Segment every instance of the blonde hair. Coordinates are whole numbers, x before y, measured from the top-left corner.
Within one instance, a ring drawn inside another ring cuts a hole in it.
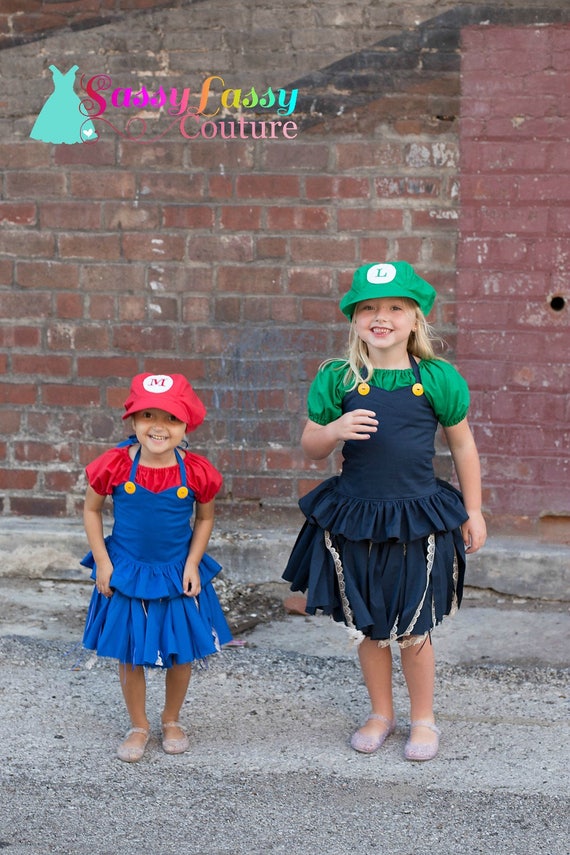
[[[368,347],[357,334],[354,320],[358,306],[355,308],[350,327],[349,338],[344,364],[340,368],[347,366],[347,370],[344,379],[345,384],[351,389],[355,388],[359,383],[368,381],[372,376],[374,368],[369,356]],[[412,298],[400,298],[406,309],[414,314],[417,328],[410,333],[407,344],[408,353],[423,360],[429,360],[439,358],[435,352],[434,343],[438,342],[443,345],[443,341],[435,332],[426,319],[418,304]],[[326,360],[323,365],[328,363],[337,360]]]

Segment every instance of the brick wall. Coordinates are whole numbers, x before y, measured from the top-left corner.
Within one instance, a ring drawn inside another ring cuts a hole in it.
[[[473,389],[472,417],[484,462],[485,504],[495,510],[496,523],[504,516],[518,519],[518,525],[530,527],[538,520],[542,526],[570,518],[569,456],[570,374],[569,327],[570,195],[570,26],[507,28],[502,27],[468,28],[463,32],[463,90],[461,120],[461,236],[458,263],[457,319],[462,332],[458,340],[458,357]]]
[[[123,435],[120,410],[131,375],[141,370],[184,371],[208,405],[208,420],[192,437],[195,450],[207,454],[225,473],[223,502],[232,509],[294,507],[298,497],[336,467],[336,461],[306,462],[298,446],[308,383],[321,359],[342,352],[348,331],[337,304],[355,266],[368,260],[406,258],[437,286],[440,296],[433,319],[448,341],[452,360],[465,329],[456,322],[455,290],[458,202],[459,35],[463,26],[476,22],[490,10],[461,5],[436,19],[429,19],[429,7],[416,3],[426,19],[416,27],[409,7],[364,3],[322,21],[327,37],[317,41],[318,20],[312,7],[294,3],[279,22],[269,7],[247,2],[238,11],[249,26],[240,37],[226,25],[221,2],[182,3],[130,14],[123,3],[112,8],[122,18],[0,50],[0,76],[4,83],[0,157],[4,165],[0,214],[0,485],[3,514],[76,514],[82,500],[84,463]],[[32,123],[52,89],[49,64],[65,69],[75,62],[84,76],[107,74],[115,87],[191,86],[195,92],[209,73],[223,76],[231,86],[299,88],[296,139],[186,139],[175,125],[154,143],[147,140],[168,128],[167,116],[146,109],[147,139],[138,142],[124,138],[126,119],[142,113],[134,109],[109,111],[97,125],[101,137],[95,145],[52,145],[28,139]],[[570,17],[560,2],[552,13],[514,8],[500,13],[510,21]],[[502,496],[487,490],[487,513],[497,514]],[[440,447],[438,472],[449,475],[449,457]],[[476,411],[479,442],[489,425]],[[257,52],[257,65],[251,68],[252,42]],[[268,28],[255,29],[255,13]]]

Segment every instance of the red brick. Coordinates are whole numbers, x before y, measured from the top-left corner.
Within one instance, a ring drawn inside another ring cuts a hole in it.
[[[219,170],[220,164],[224,164],[225,170],[242,169],[248,170],[254,168],[254,156],[255,146],[250,142],[241,142],[236,140],[226,141],[216,139],[212,141],[201,140],[193,141],[189,147],[189,155],[191,164],[206,171]]]
[[[287,242],[284,238],[276,237],[260,237],[256,240],[255,249],[255,257],[260,260],[273,258],[281,260],[285,257],[287,250]]]
[[[340,208],[337,212],[338,228],[342,231],[390,231],[403,229],[403,211],[400,209],[360,207],[360,208],[351,207],[349,208]]]
[[[218,456],[218,465],[222,472],[235,473],[241,472],[262,471],[265,467],[264,453],[262,451],[244,448],[236,449],[228,448],[222,450]]]
[[[37,399],[37,388],[31,383],[4,383],[0,382],[0,404],[18,404],[22,405],[31,404],[35,404]]]
[[[43,143],[33,141],[28,139],[22,142],[18,141],[0,143],[0,160],[5,170],[34,170],[40,168],[49,168],[51,165],[51,147]]]
[[[264,210],[261,206],[250,206],[246,205],[234,206],[226,206],[220,208],[220,227],[234,231],[246,231],[256,230],[262,227],[262,214]]]
[[[307,170],[320,171],[326,170],[329,159],[329,145],[314,142],[308,145],[297,141],[293,143],[289,141],[281,142],[273,142],[264,146],[264,168],[270,171],[277,168],[281,170],[291,168],[297,171]]]
[[[89,318],[91,321],[104,320],[114,320],[117,315],[117,297],[110,294],[93,294],[89,300]],[[136,299],[133,296],[128,299]],[[142,300],[144,298],[137,298]]]
[[[71,372],[72,363],[71,358],[66,356],[40,355],[27,355],[14,353],[12,356],[12,373],[26,375],[30,374],[44,376],[61,376],[68,377]]]
[[[18,203],[0,202],[0,223],[7,223],[13,225],[36,225],[37,221],[37,212],[35,203]]]
[[[208,354],[218,356],[236,344],[240,334],[238,330],[231,327],[224,329],[208,327],[195,329],[195,342],[193,350],[203,356]]]
[[[263,499],[266,498],[292,498],[293,486],[291,480],[286,478],[268,477],[255,476],[245,477],[236,476],[232,478],[232,494],[234,499],[255,498]]]
[[[40,330],[34,326],[11,325],[8,327],[0,327],[0,340],[1,346],[9,348],[24,348],[37,350],[41,339]]]
[[[202,205],[168,205],[163,207],[162,212],[162,220],[165,228],[199,229],[201,228],[208,229],[213,228],[214,222],[214,210],[210,207]],[[240,225],[243,229],[243,218]]]
[[[5,177],[6,196],[10,198],[47,199],[51,197],[64,198],[66,194],[66,177],[63,173],[55,172],[43,172],[31,170],[24,172],[6,172]]]
[[[19,432],[21,425],[21,415],[19,412],[12,410],[0,410],[0,433],[11,436]]]
[[[38,479],[38,474],[36,469],[0,469],[0,489],[5,490],[33,490],[36,486]]]
[[[158,230],[160,226],[160,211],[158,205],[139,204],[131,202],[117,202],[109,201],[103,203],[102,222],[102,227],[107,230]]]
[[[53,498],[45,496],[21,497],[13,497],[10,498],[10,507],[11,513],[16,515],[31,516],[61,517],[66,516],[67,511],[66,506],[66,497],[61,497]]]
[[[14,262],[10,259],[0,259],[0,287],[11,286],[13,281],[14,269]]]
[[[241,314],[242,298],[238,296],[229,296],[219,295],[214,302],[214,320],[218,322],[235,323],[239,322],[242,316]]]
[[[208,297],[196,296],[197,297],[191,296],[184,298],[182,305],[182,321],[185,323],[191,323],[204,322],[208,320],[210,316],[210,300]]]
[[[278,231],[300,230],[305,231],[321,231],[330,229],[333,218],[332,208],[311,206],[297,206],[276,206],[267,208],[267,226]]]
[[[299,300],[295,297],[278,294],[272,300],[270,306],[270,316],[272,320],[284,323],[291,323],[295,324],[300,320],[299,309]]]
[[[77,356],[77,376],[81,378],[97,378],[120,377],[129,378],[138,373],[138,363],[136,357],[116,356],[108,356],[103,354],[95,357]]]
[[[218,268],[218,289],[224,292],[230,293],[262,294],[273,293],[276,289],[276,285],[280,280],[280,273],[273,267],[263,267],[259,266],[251,267],[237,267],[232,264]]]
[[[55,296],[56,316],[63,319],[74,319],[81,318],[83,314],[83,296],[76,293],[57,293]]]
[[[236,180],[236,194],[238,198],[269,198],[273,199],[286,198],[299,198],[300,194],[299,177],[292,175],[256,175],[250,174],[248,175],[238,176]]]
[[[121,256],[120,237],[115,234],[103,234],[99,232],[95,235],[84,235],[80,233],[58,235],[58,253],[60,258],[83,258],[92,260],[115,261],[119,260]]]
[[[165,138],[157,142],[141,144],[137,144],[127,141],[121,142],[118,162],[122,167],[138,171],[143,168],[162,170],[179,168],[184,162],[187,146],[184,141],[178,141],[174,139],[169,140]]]
[[[131,199],[135,196],[136,190],[135,182],[137,177],[131,173],[121,172],[117,170],[111,171],[94,170],[82,172],[71,172],[69,176],[70,188],[69,194],[73,197],[84,199],[87,203],[91,204],[91,200],[106,199]]]
[[[145,199],[158,199],[162,202],[168,200],[172,200],[177,203],[181,203],[193,201],[199,201],[204,197],[205,181],[204,176],[200,173],[161,172],[156,174],[150,173],[138,176],[140,192],[144,194]]]
[[[74,384],[67,383],[63,385],[47,384],[42,385],[42,401],[46,406],[61,407],[101,406],[101,396],[98,388],[93,386],[78,386]]]
[[[366,199],[370,198],[370,184],[368,178],[336,177],[325,176],[317,177],[308,176],[305,181],[305,195],[307,199],[328,199],[337,201],[341,199],[359,198]]]
[[[70,462],[73,458],[72,451],[68,442],[63,442],[58,445],[51,443],[29,440],[22,442],[16,439],[14,442],[14,456],[16,461],[24,461],[30,463],[48,463],[56,461],[65,463]]]
[[[380,236],[372,237],[363,237],[360,240],[360,255],[364,261],[376,262],[384,259],[388,256],[389,248],[389,242],[388,238]],[[402,248],[398,250],[397,257],[404,260],[408,260],[413,264],[416,259],[415,255],[410,255],[409,250]],[[414,241],[419,244],[420,239],[407,239],[409,242]],[[402,242],[401,238],[398,243]]]
[[[78,473],[74,472],[69,473],[60,471],[56,472],[48,472],[44,472],[44,478],[45,488],[48,492],[65,493],[72,493],[77,489]]]
[[[384,169],[397,167],[403,165],[402,145],[396,142],[392,143],[369,143],[362,140],[356,142],[342,143],[336,143],[337,168],[341,171],[365,168]]]
[[[356,263],[356,240],[348,237],[302,237],[292,236],[290,240],[290,256],[293,263],[304,262],[310,262],[316,259],[325,259],[331,263],[335,262]]]
[[[121,321],[145,321],[147,314],[147,299],[145,296],[125,295],[118,301],[118,316]]]
[[[16,267],[16,282],[20,287],[32,289],[49,290],[78,288],[79,283],[79,268],[76,264],[48,261],[50,262],[37,262],[19,261]],[[30,295],[25,299],[30,300]]]
[[[146,289],[146,272],[149,266],[145,264],[125,264],[86,264],[81,266],[81,286],[83,291],[115,291],[120,281],[122,291],[140,291]]]
[[[111,331],[111,344],[113,348],[118,348],[122,351],[144,352],[153,351],[157,352],[164,351],[168,352],[174,348],[175,336],[175,330],[171,327],[155,324],[147,326],[141,326],[121,324],[115,325]]]
[[[54,149],[54,162],[56,166],[68,166],[72,165],[95,166],[114,166],[115,162],[115,145],[114,141],[106,141],[100,138],[96,143],[92,143],[68,145],[57,145]]]
[[[245,262],[252,261],[254,257],[254,244],[252,234],[236,235],[222,234],[214,236],[196,236],[190,235],[187,240],[188,258],[193,262],[207,261],[214,262]]]
[[[319,295],[327,295],[331,294],[333,285],[333,276],[329,268],[291,268],[288,272],[288,292],[296,294]]]
[[[211,175],[207,177],[208,188],[206,194],[206,196],[214,200],[219,199],[231,199],[233,194],[233,181],[230,177],[218,175]]]
[[[129,260],[164,261],[174,260],[179,261],[184,260],[185,252],[185,237],[180,235],[169,235],[162,232],[155,234],[151,233],[145,234],[129,233],[122,236],[123,257]]]
[[[0,230],[0,253],[10,256],[23,257],[46,258],[53,258],[55,245],[54,238],[52,234],[21,229],[17,231],[7,230]]]
[[[62,201],[55,203],[45,201],[41,203],[39,211],[41,229],[87,230],[91,231],[101,228],[101,203],[93,201],[88,204]]]

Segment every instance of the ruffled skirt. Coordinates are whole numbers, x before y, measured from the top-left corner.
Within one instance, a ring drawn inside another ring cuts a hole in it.
[[[96,651],[98,655],[117,659],[123,663],[148,667],[169,667],[202,659],[220,650],[222,645],[231,641],[232,636],[211,581],[222,568],[209,556],[205,554],[200,564],[201,592],[196,598],[182,594],[182,582],[185,560],[168,564],[145,564],[116,547],[111,538],[107,538],[106,545],[114,568],[111,583],[114,592],[111,598],[105,598],[94,588],[87,615],[83,643],[87,649]],[[92,569],[91,579],[95,580],[97,567],[90,552],[80,563]]]
[[[340,477],[334,477],[324,482],[300,501],[306,520],[291,553],[283,578],[290,582],[292,590],[307,592],[307,613],[312,614],[321,611],[344,623],[359,637],[365,636],[384,644],[424,635],[459,607],[462,597],[465,567],[464,544],[459,526],[467,519],[460,493],[446,482],[438,481],[436,491],[428,497],[381,501],[344,496]]]

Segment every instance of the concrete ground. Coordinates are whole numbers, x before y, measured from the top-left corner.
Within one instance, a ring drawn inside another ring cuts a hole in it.
[[[113,855],[145,852],[149,855],[278,855],[374,855],[390,851],[391,855],[478,855],[527,855],[533,853],[568,855],[569,776],[568,681],[569,601],[470,586],[460,612],[433,633],[437,659],[436,715],[443,734],[438,758],[422,765],[403,760],[408,714],[404,683],[395,650],[396,732],[375,756],[358,755],[348,746],[350,735],[367,714],[368,704],[356,657],[344,630],[325,617],[282,616],[243,635],[196,673],[181,717],[191,733],[190,752],[174,758],[161,752],[157,729],[164,682],[161,671],[148,674],[148,705],[154,733],[141,763],[121,764],[114,752],[128,726],[114,663],[90,657],[78,647],[90,588],[72,566],[39,565],[36,554],[29,573],[14,572],[0,579],[0,734],[3,758],[0,770],[0,849],[12,855]],[[289,591],[273,576],[259,582],[266,591],[283,598]],[[12,551],[31,547],[20,529]],[[272,554],[271,538],[262,549]]]

